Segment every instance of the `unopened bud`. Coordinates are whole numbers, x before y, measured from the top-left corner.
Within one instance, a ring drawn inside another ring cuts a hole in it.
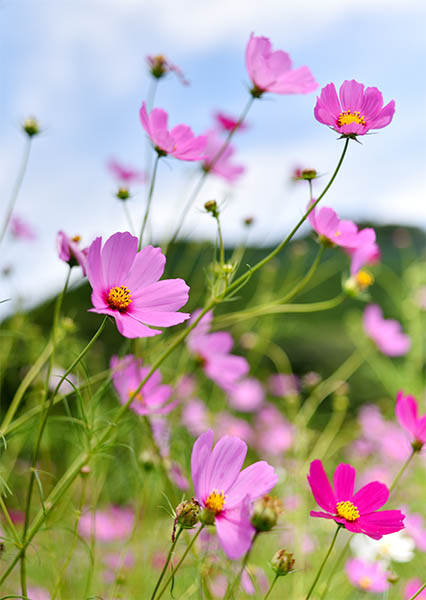
[[[413,452],[420,452],[424,445],[424,442],[421,441],[416,439],[416,440],[413,441],[411,445],[412,445]]]
[[[84,465],[80,470],[80,474],[82,478],[87,478],[89,475],[91,471],[91,469],[89,465]]]
[[[248,217],[246,217],[243,222],[246,227],[250,227],[254,222],[254,217],[250,216]]]
[[[215,522],[215,512],[206,508],[205,508],[201,511],[200,516],[200,522],[205,525],[213,525]]]
[[[176,516],[175,519],[177,524],[181,527],[186,529],[190,529],[194,527],[199,521],[200,513],[201,511],[199,502],[193,498],[189,501],[184,501],[179,504],[176,508],[175,512]]]
[[[292,554],[284,549],[280,549],[282,550],[277,551],[273,557],[271,563],[272,568],[278,576],[284,576],[291,572],[294,568],[295,561]]]
[[[226,263],[222,265],[222,269],[223,273],[227,274],[231,274],[235,269],[235,265],[234,265],[231,263]]]
[[[167,61],[164,55],[159,54],[159,55],[152,56],[148,57],[148,62],[150,66],[150,70],[152,75],[157,79],[159,79],[165,75],[167,71]]]
[[[61,325],[64,331],[68,333],[74,332],[76,328],[75,322],[72,318],[68,317],[64,317],[61,321]]]
[[[30,117],[24,120],[22,127],[26,134],[30,137],[32,137],[40,133],[40,129],[38,121],[33,117]]]
[[[219,214],[218,208],[216,200],[208,200],[204,205],[205,210],[210,213],[211,213],[214,218],[216,218]]]
[[[294,172],[292,178],[293,181],[298,181],[305,180],[309,181],[314,179],[318,177],[317,171],[314,169],[310,168],[306,168],[302,169],[298,168],[294,170]]]
[[[387,581],[393,585],[397,583],[399,581],[399,577],[396,573],[392,572],[388,572],[387,575]]]
[[[139,457],[140,462],[145,471],[151,471],[157,467],[158,462],[158,458],[152,451],[148,450],[143,450],[145,451],[142,451]]]
[[[257,531],[270,531],[276,524],[279,516],[283,511],[283,506],[281,501],[279,498],[267,495],[255,502],[251,519],[251,522]]]
[[[318,385],[321,381],[321,376],[317,373],[313,371],[311,371],[302,377],[302,387],[307,390],[309,391],[311,390]]]
[[[119,188],[116,194],[116,197],[121,200],[124,201],[130,198],[130,193],[128,188],[123,186]]]

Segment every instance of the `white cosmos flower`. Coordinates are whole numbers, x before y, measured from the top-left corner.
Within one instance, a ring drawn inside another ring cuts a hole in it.
[[[371,562],[376,561],[380,561],[387,566],[391,561],[400,562],[410,562],[414,556],[415,543],[413,539],[409,537],[402,531],[384,535],[380,540],[375,540],[365,536],[354,536],[350,544],[353,552],[356,557]]]

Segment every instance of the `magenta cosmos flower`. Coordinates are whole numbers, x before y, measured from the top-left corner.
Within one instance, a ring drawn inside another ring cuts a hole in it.
[[[366,592],[378,593],[382,593],[391,587],[387,579],[388,575],[380,562],[372,563],[356,558],[347,561],[345,567],[346,573],[351,583],[355,586]]]
[[[315,500],[325,512],[310,511],[310,516],[331,519],[342,525],[349,531],[356,533],[363,533],[374,539],[380,539],[384,535],[398,531],[404,528],[403,520],[405,516],[398,510],[389,510],[377,511],[387,502],[389,495],[389,490],[385,485],[376,481],[370,482],[355,493],[354,488],[356,471],[351,465],[343,463],[339,464],[335,471],[333,480],[334,490],[329,481],[320,460],[314,460],[311,464],[308,479]]]
[[[364,329],[367,334],[376,344],[381,352],[389,356],[400,356],[405,354],[409,351],[411,344],[410,337],[402,332],[401,324],[397,321],[392,319],[384,319],[382,311],[379,306],[374,304],[366,307],[363,317],[363,323]]]
[[[189,288],[182,279],[173,279],[158,281],[164,270],[166,260],[160,249],[149,246],[144,247],[141,251],[137,251],[138,239],[127,232],[111,235],[102,248],[102,237],[96,238],[89,248],[87,263],[88,278],[93,290],[91,297],[94,308],[89,311],[114,317],[119,331],[122,335],[129,338],[149,337],[162,333],[157,329],[153,329],[148,326],[170,327],[189,319],[190,314],[175,312],[187,302]]]
[[[148,116],[145,103],[144,101],[139,113],[142,125],[153,143],[155,149],[160,156],[171,155],[178,159],[186,161],[198,161],[205,158],[205,153],[203,152],[207,142],[206,136],[201,136],[195,137],[190,127],[182,124],[176,126],[169,131],[167,123],[168,121],[168,115],[166,111],[155,107]]]
[[[71,267],[80,265],[84,276],[86,276],[86,273],[88,248],[81,249],[79,246],[80,238],[78,235],[71,238],[62,231],[59,231],[57,235],[57,249],[59,258]]]
[[[257,462],[241,471],[247,451],[247,445],[239,438],[226,436],[220,439],[212,450],[213,431],[209,430],[200,436],[194,444],[191,459],[191,470],[196,498],[215,522],[219,540],[226,555],[232,559],[239,559],[250,547],[254,530],[250,522],[250,503],[266,494],[277,484],[278,478],[273,467],[264,461]]]
[[[402,428],[404,428],[410,435],[413,447],[420,450],[426,442],[426,414],[420,417],[418,414],[418,408],[416,400],[413,396],[408,395],[404,395],[403,391],[399,391],[397,395],[395,411],[397,418]]]
[[[315,106],[314,113],[316,119],[320,122],[329,126],[337,132],[345,136],[365,135],[370,129],[379,129],[388,125],[392,120],[395,109],[394,99],[384,107],[382,93],[376,87],[368,87],[364,89],[364,85],[354,80],[350,81],[344,81],[340,88],[338,97],[334,84],[330,83],[323,88]]]
[[[209,333],[210,324],[213,318],[213,314],[210,310],[200,321],[187,338],[187,345],[191,353],[193,354],[200,360],[204,373],[220,387],[226,391],[231,392],[239,380],[248,373],[249,369],[248,362],[242,357],[230,354],[234,342],[232,336],[227,332],[219,332]],[[196,311],[191,318],[196,319],[200,311]]]
[[[143,386],[131,404],[130,408],[139,415],[166,414],[172,410],[176,405],[177,401],[169,403],[168,402],[172,394],[172,386],[161,384],[162,378],[160,371],[156,370]],[[128,355],[120,359],[116,355],[111,358],[110,365],[114,386],[118,394],[122,404],[126,404],[131,396],[149,373],[150,367],[143,367],[143,360],[132,355]]]
[[[290,94],[309,93],[317,89],[318,85],[308,67],[304,66],[292,70],[292,62],[290,57],[286,52],[279,50],[273,52],[271,43],[269,39],[265,37],[257,37],[252,33],[246,48],[245,60],[248,73],[254,85],[251,94],[255,97],[259,97],[265,92],[270,92],[280,94]]]
[[[129,167],[125,166],[114,159],[110,159],[107,164],[107,167],[111,174],[115,176],[117,180],[129,186],[132,183],[145,183],[147,180],[147,176],[145,172]]]
[[[223,178],[231,183],[237,180],[245,172],[245,166],[231,163],[231,158],[236,150],[229,143],[223,151],[222,150],[224,143],[222,139],[215,130],[210,130],[206,132],[207,144],[204,150],[206,157],[203,162],[203,170],[214,174]]]

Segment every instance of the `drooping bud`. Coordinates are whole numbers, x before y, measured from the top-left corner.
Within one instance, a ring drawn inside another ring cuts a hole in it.
[[[267,495],[255,502],[251,519],[252,524],[258,532],[270,531],[276,524],[279,516],[283,511],[283,506],[281,500],[273,496]]]
[[[30,137],[32,137],[40,133],[40,129],[38,121],[33,117],[28,117],[23,123],[22,127],[26,134]]]
[[[121,200],[124,201],[130,198],[130,193],[128,188],[124,186],[123,186],[119,188],[116,194],[116,197]]]
[[[295,559],[293,558],[293,554],[289,552],[284,549],[280,549],[282,550],[277,551],[273,557],[271,563],[271,565],[277,576],[284,576],[293,571],[295,563]]]
[[[204,207],[207,212],[211,213],[214,218],[216,218],[219,216],[219,212],[216,200],[210,200],[206,202],[205,201]]]
[[[181,527],[186,529],[190,529],[194,527],[199,521],[200,513],[201,511],[199,502],[193,498],[189,501],[183,501],[176,507],[175,512],[175,520],[177,524]]]

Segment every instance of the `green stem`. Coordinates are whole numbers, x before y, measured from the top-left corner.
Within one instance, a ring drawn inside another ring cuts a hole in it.
[[[409,600],[415,600],[415,598],[417,598],[426,587],[426,581],[419,589]]]
[[[410,455],[403,465],[402,467],[396,476],[394,480],[389,489],[389,493],[390,495],[398,483],[401,477],[413,458],[417,452],[417,451],[413,449]]]
[[[309,600],[316,585],[320,577],[324,567],[332,551],[339,532],[343,525],[338,524],[336,530],[329,548],[322,562],[315,578],[309,590],[305,600]]]
[[[302,278],[300,282],[287,294],[277,302],[284,303],[289,301],[301,291],[309,282],[311,280],[317,269],[325,249],[325,245],[321,245],[315,258],[315,259],[306,275]]]
[[[326,596],[332,581],[344,558],[349,548],[351,540],[355,534],[351,534],[346,543],[340,552],[338,557],[334,564],[329,576],[325,587],[320,600],[323,600]]]
[[[147,222],[150,210],[153,194],[156,179],[158,164],[161,157],[157,152],[157,155],[154,164],[149,190],[147,198],[147,203],[143,220],[140,233],[138,245],[138,251],[140,250],[142,245],[143,237]]]
[[[20,540],[18,533],[10,516],[6,506],[3,499],[1,495],[0,496],[0,507],[2,511],[8,525],[11,530],[13,535],[15,539],[15,542],[19,548],[21,543]]]
[[[253,537],[253,539],[250,547],[244,556],[242,561],[241,566],[233,582],[229,587],[225,596],[224,600],[229,600],[234,597],[234,592],[238,589],[240,582],[241,578],[246,567],[253,547],[256,539],[260,532],[256,531]]]
[[[182,556],[180,560],[177,564],[172,573],[167,579],[164,585],[161,589],[158,596],[157,595],[157,600],[159,600],[163,595],[172,579],[184,561],[187,555],[198,537],[205,526],[202,524],[198,530],[193,536],[190,542]]]
[[[218,213],[216,217],[218,232],[219,243],[220,261],[220,266],[223,266],[225,261],[224,247],[221,227],[219,215]]]
[[[158,580],[151,596],[151,600],[154,600],[155,596],[163,578],[166,572],[167,568],[172,556],[176,546],[178,540],[184,528],[179,528],[174,540],[171,545],[166,561],[161,572]]]
[[[0,235],[0,244],[4,237],[8,227],[16,202],[17,198],[23,182],[28,163],[32,141],[32,136],[27,136],[25,147],[21,164],[10,198],[5,221],[2,229]]]
[[[134,235],[135,230],[131,216],[130,212],[128,207],[127,200],[122,200],[124,201],[121,201],[123,208],[124,213],[129,226],[130,234]]]
[[[278,573],[277,575],[276,573],[275,577],[272,582],[265,596],[264,595],[264,600],[268,600],[266,599],[269,598],[271,592],[275,584],[279,577]]]

